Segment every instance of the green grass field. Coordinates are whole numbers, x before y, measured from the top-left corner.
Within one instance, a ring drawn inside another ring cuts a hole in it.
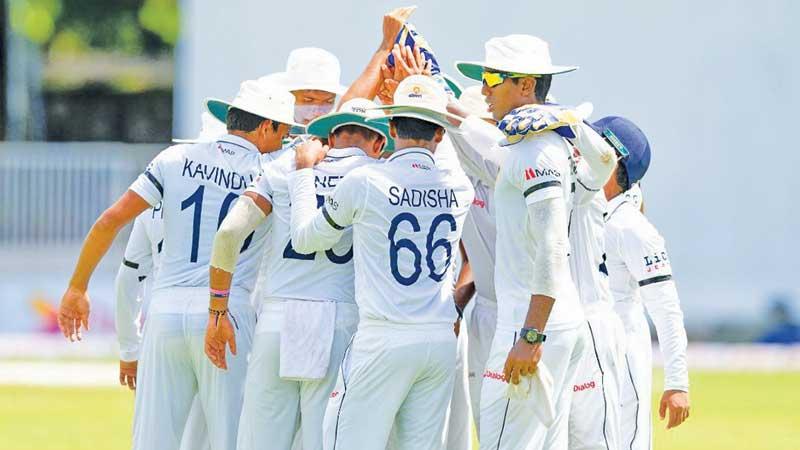
[[[702,372],[691,375],[693,409],[689,421],[677,429],[666,432],[658,421],[655,431],[655,450],[800,450],[800,373],[744,374]],[[0,387],[0,450],[121,450],[129,448],[130,424],[133,406],[133,395],[126,390],[111,388],[87,388]]]

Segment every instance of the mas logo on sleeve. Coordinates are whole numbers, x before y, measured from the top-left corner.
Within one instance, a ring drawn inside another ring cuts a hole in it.
[[[547,177],[560,178],[561,176],[560,172],[554,169],[535,169],[530,167],[525,169],[525,180],[528,181],[539,178],[543,177]]]

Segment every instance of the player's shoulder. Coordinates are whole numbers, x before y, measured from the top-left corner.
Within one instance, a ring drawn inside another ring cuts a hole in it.
[[[280,154],[276,155],[271,159],[262,163],[262,170],[267,171],[274,175],[284,176],[290,172],[295,171],[295,153],[294,149],[286,149],[282,150],[279,150]]]
[[[607,227],[611,233],[616,233],[621,238],[626,241],[640,242],[645,243],[653,243],[662,242],[663,238],[657,229],[641,211],[636,208],[634,204],[628,201],[625,201],[615,206],[612,210],[608,211],[607,223]]]
[[[569,166],[569,149],[564,139],[554,132],[550,131],[539,134],[528,136],[515,144],[501,143],[500,147],[509,151],[507,157],[507,161],[513,163],[522,163],[528,165],[544,164],[562,166],[566,168]]]
[[[177,144],[169,146],[162,150],[154,159],[154,161],[167,162],[178,161],[183,159],[188,154],[192,153],[198,144],[192,143],[184,143],[182,144]]]

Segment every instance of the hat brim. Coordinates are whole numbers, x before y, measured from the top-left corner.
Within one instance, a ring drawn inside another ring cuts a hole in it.
[[[385,117],[377,118],[373,121],[368,122],[368,118],[358,114],[346,112],[337,112],[318,117],[307,125],[307,133],[315,136],[326,138],[339,127],[347,125],[354,125],[366,128],[376,132],[389,139],[390,137],[388,121]]]
[[[510,72],[534,75],[553,75],[571,72],[579,68],[576,66],[556,66],[528,67],[520,70],[520,68],[502,67],[498,65],[494,65],[484,62],[479,62],[457,61],[455,64],[456,69],[463,75],[468,78],[478,81],[482,81],[482,74],[486,68],[497,71]]]
[[[366,117],[358,114],[345,112],[337,112],[322,116],[314,120],[307,125],[307,133],[322,138],[326,138],[339,127],[347,125],[354,125],[363,127],[369,129],[378,133],[384,137],[386,142],[384,148],[385,151],[394,151],[394,141],[390,134],[388,122],[388,118],[384,117],[376,118],[371,121]]]
[[[449,130],[454,130],[458,128],[448,121],[448,118],[456,120],[460,122],[464,119],[456,115],[445,112],[436,111],[428,108],[414,106],[396,105],[385,105],[373,108],[377,110],[383,110],[386,114],[385,118],[400,117],[407,117],[421,120],[435,124]],[[381,120],[379,119],[369,119],[372,120]]]
[[[448,87],[452,90],[454,95],[456,99],[460,98],[463,92],[463,87],[454,79],[450,76],[442,72],[442,76]]]
[[[234,105],[222,100],[213,98],[207,98],[205,101],[206,110],[216,119],[223,123],[226,123],[228,110]],[[304,129],[306,128],[302,125],[293,121],[287,121],[279,118],[269,117],[257,112],[252,111],[246,108],[238,107],[237,108],[260,117],[289,125],[293,127],[300,127]]]

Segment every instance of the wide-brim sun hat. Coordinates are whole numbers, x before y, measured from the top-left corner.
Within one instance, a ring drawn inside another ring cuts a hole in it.
[[[348,88],[340,83],[341,71],[340,63],[337,57],[329,51],[314,47],[305,47],[292,50],[288,57],[285,71],[271,75],[272,81],[279,83],[291,92],[302,90],[317,90],[342,95]]]
[[[395,147],[389,131],[388,118],[377,109],[377,104],[370,100],[362,98],[354,98],[344,103],[339,110],[319,117],[311,121],[307,126],[307,133],[322,138],[326,138],[340,127],[348,125],[356,125],[373,131],[383,136],[386,140],[385,150],[391,150]]]
[[[451,76],[447,74],[442,72],[441,75],[450,90],[452,91],[455,98],[458,99],[460,98],[464,90],[460,83]]]
[[[238,92],[232,103],[212,98],[206,99],[205,104],[209,113],[220,121],[225,122],[229,108],[236,108],[266,119],[292,126],[302,126],[294,121],[294,110],[295,96],[283,87],[277,84],[261,83],[255,80],[247,80],[242,83]]]
[[[431,77],[423,75],[412,75],[401,81],[396,90],[393,99],[394,104],[378,106],[376,110],[383,110],[388,118],[397,117],[407,117],[422,120],[451,130],[456,129],[447,119],[453,119],[460,122],[462,118],[447,111],[448,95],[442,86]]]
[[[491,38],[485,45],[485,59],[481,61],[457,61],[455,65],[458,71],[466,77],[478,81],[482,81],[482,73],[487,69],[495,71],[534,75],[552,75],[570,72],[576,70],[578,66],[565,66],[552,64],[548,42],[534,36],[519,34],[513,34],[508,36]]]

